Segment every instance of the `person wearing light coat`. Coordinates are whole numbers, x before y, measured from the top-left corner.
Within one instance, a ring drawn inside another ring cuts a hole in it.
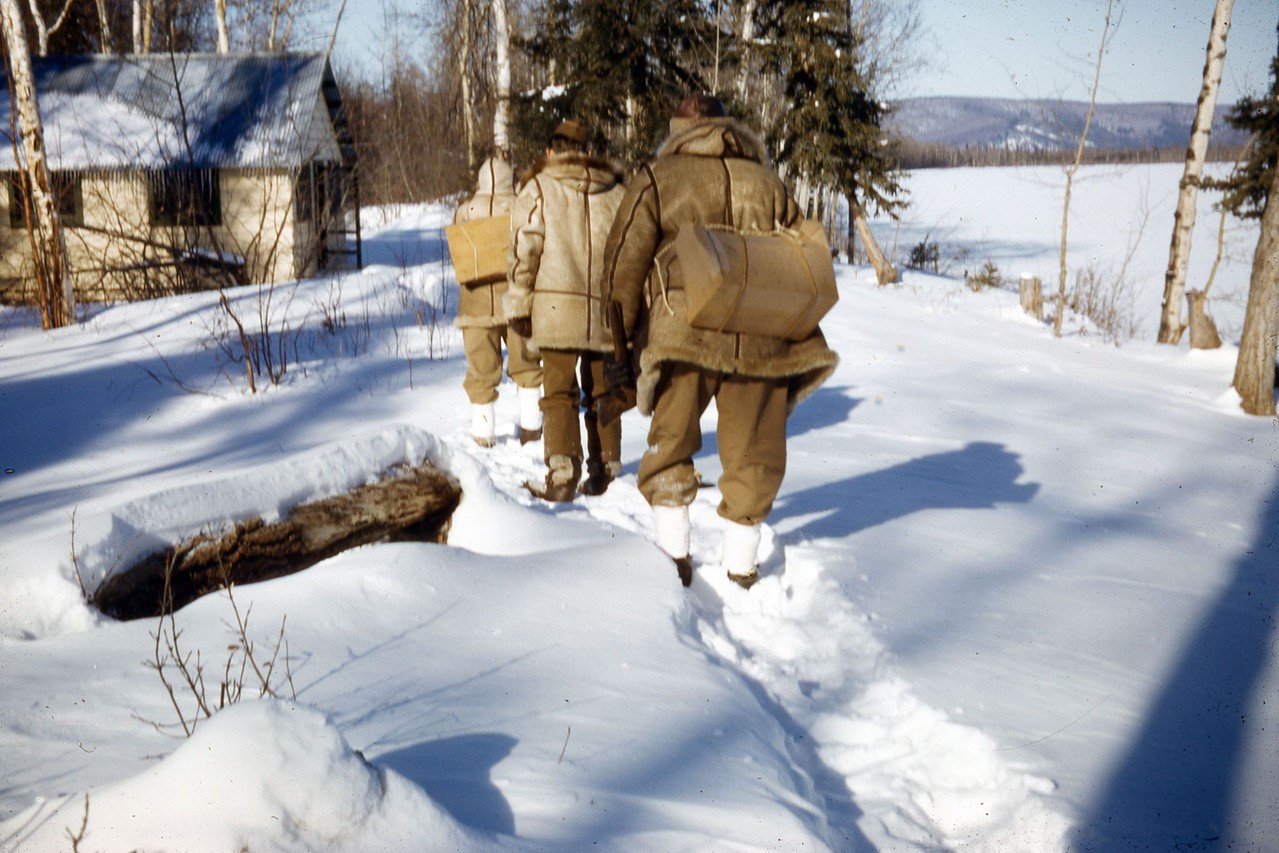
[[[528,484],[535,495],[557,503],[575,498],[585,454],[588,478],[581,488],[587,494],[600,495],[621,469],[621,424],[617,421],[603,427],[598,422],[597,404],[610,392],[603,375],[603,362],[612,350],[612,340],[605,323],[603,295],[603,246],[623,192],[621,166],[587,152],[588,131],[579,123],[570,119],[560,124],[549,142],[546,157],[533,166],[523,180],[513,208],[509,288],[503,303],[510,325],[527,333],[542,356],[543,372],[544,457],[548,466],[544,484]],[[587,438],[586,455],[582,447],[582,420]],[[584,403],[584,419],[578,417]]]
[[[771,167],[761,142],[739,122],[727,116],[717,98],[694,95],[680,103],[670,123],[670,133],[649,164],[633,175],[609,236],[604,257],[607,298],[621,304],[625,336],[638,356],[637,403],[640,413],[652,415],[646,450],[639,467],[638,487],[653,508],[656,543],[674,560],[684,585],[692,583],[689,508],[700,482],[692,460],[702,443],[699,420],[713,398],[718,410],[717,442],[723,473],[718,483],[722,496],[717,513],[727,521],[721,549],[721,564],[731,579],[748,588],[756,579],[760,525],[770,513],[786,469],[786,421],[793,408],[832,374],[839,360],[818,329],[802,341],[693,328],[687,320],[685,294],[656,273],[654,259],[674,239],[682,226],[698,224],[768,232],[777,226],[794,227],[802,214]]]
[[[460,285],[459,304],[455,325],[461,329],[467,366],[463,386],[472,407],[471,428],[473,439],[483,447],[492,447],[496,441],[495,408],[503,365],[502,350],[504,342],[507,349],[507,373],[517,386],[519,409],[518,433],[521,444],[541,438],[542,418],[539,403],[541,394],[542,372],[540,361],[526,337],[515,333],[508,327],[502,301],[508,287],[504,277],[494,281]],[[455,211],[454,222],[458,223],[494,216],[509,216],[516,197],[513,169],[504,156],[494,156],[484,161],[479,170],[475,194]]]

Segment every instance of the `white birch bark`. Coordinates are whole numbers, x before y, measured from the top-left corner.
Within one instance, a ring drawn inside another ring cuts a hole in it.
[[[493,138],[495,149],[500,152],[509,152],[510,148],[509,133],[510,117],[511,69],[509,49],[509,24],[506,4],[506,0],[492,0],[494,27],[495,54],[497,86],[497,99],[494,117]]]
[[[65,20],[71,5],[72,0],[67,0],[53,24],[47,24],[39,7],[36,0],[27,0],[36,29],[37,37],[38,56],[44,57],[48,55],[48,48],[49,36],[58,30]]]
[[[96,0],[96,7],[99,23],[100,30],[99,34],[100,52],[103,54],[110,54],[112,51],[111,46],[112,38],[108,13],[106,4],[106,0]]]
[[[1215,107],[1226,55],[1226,42],[1230,24],[1233,0],[1216,0],[1207,50],[1202,82],[1176,208],[1157,340],[1161,343],[1177,343],[1182,333],[1181,305],[1185,294],[1185,283],[1190,253],[1192,232],[1195,223],[1197,192],[1205,161]]]
[[[132,0],[131,6],[132,14],[132,52],[135,54],[143,54],[143,13],[142,0]]]
[[[474,0],[462,0],[458,10],[458,26],[460,30],[461,46],[458,57],[461,100],[469,174],[474,174],[477,168],[475,144],[475,124],[472,100],[471,73],[473,42],[472,25]]]
[[[224,55],[230,53],[229,42],[229,36],[227,24],[227,0],[215,0],[214,5],[217,36],[217,53]]]
[[[67,275],[66,253],[61,223],[51,186],[45,152],[42,122],[40,116],[29,47],[22,15],[16,0],[0,0],[0,16],[8,54],[13,100],[21,144],[15,147],[25,174],[28,232],[31,244],[37,285],[37,296],[45,329],[70,325],[74,320],[74,302],[70,279]]]
[[[746,0],[742,7],[741,13],[742,17],[740,39],[741,51],[739,73],[737,84],[738,99],[742,103],[748,102],[752,49],[755,36],[754,17],[756,6],[756,0]]]

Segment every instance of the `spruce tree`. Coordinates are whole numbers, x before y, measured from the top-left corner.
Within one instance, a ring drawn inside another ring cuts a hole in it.
[[[858,40],[854,36],[847,0],[785,0],[770,5],[766,27],[776,34],[769,56],[771,68],[781,81],[786,110],[770,134],[778,162],[784,166],[791,181],[801,180],[837,190],[846,200],[850,209],[849,239],[852,243],[854,221],[867,206],[890,214],[903,205],[895,148],[883,129],[888,109],[871,94],[857,63]],[[895,279],[895,272],[876,262],[881,281]],[[860,229],[868,251],[878,252],[868,230]]]
[[[1279,49],[1271,63],[1271,83],[1269,93],[1260,97],[1245,97],[1239,100],[1226,117],[1227,124],[1250,134],[1251,141],[1246,158],[1228,179],[1217,181],[1205,181],[1205,186],[1223,191],[1222,206],[1234,215],[1246,219],[1255,219],[1262,215],[1275,171],[1279,166]]]
[[[559,119],[573,116],[594,130],[593,150],[620,157],[633,165],[645,161],[665,134],[666,122],[676,103],[685,94],[707,90],[703,70],[712,61],[714,34],[708,8],[696,0],[670,0],[659,4],[642,0],[544,0],[535,17],[537,33],[520,43],[531,64],[554,71],[546,85],[521,99],[518,120],[521,133],[535,136],[540,144]]]

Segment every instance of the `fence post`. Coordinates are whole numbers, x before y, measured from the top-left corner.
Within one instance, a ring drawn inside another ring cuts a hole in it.
[[[1024,311],[1038,321],[1043,321],[1043,303],[1041,283],[1039,278],[1028,273],[1023,273],[1020,278],[1020,304]]]

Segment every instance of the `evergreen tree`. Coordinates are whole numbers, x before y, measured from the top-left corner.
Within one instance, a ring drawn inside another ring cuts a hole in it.
[[[543,84],[520,99],[517,120],[520,132],[540,145],[560,118],[573,117],[586,123],[596,134],[593,150],[618,156],[633,164],[647,159],[665,134],[666,120],[682,95],[707,89],[703,70],[713,59],[714,30],[706,5],[695,0],[669,0],[660,4],[639,0],[544,0],[535,16],[537,33],[520,43],[530,63],[549,71]]]
[[[1232,127],[1250,133],[1252,141],[1245,159],[1229,178],[1218,181],[1204,181],[1205,186],[1223,191],[1222,207],[1240,218],[1259,218],[1264,210],[1268,192],[1279,164],[1279,49],[1271,63],[1271,84],[1269,92],[1261,97],[1245,97],[1239,100],[1225,119]]]
[[[895,147],[883,129],[888,108],[872,96],[856,59],[859,45],[852,26],[847,0],[786,0],[769,5],[766,27],[775,34],[769,54],[770,70],[781,80],[786,108],[779,125],[769,133],[778,162],[785,168],[789,180],[837,190],[849,204],[849,244],[856,221],[866,206],[891,213],[902,206],[904,190],[899,180]],[[858,228],[869,251],[878,253],[863,222]],[[876,262],[881,281],[895,280],[895,272]]]

